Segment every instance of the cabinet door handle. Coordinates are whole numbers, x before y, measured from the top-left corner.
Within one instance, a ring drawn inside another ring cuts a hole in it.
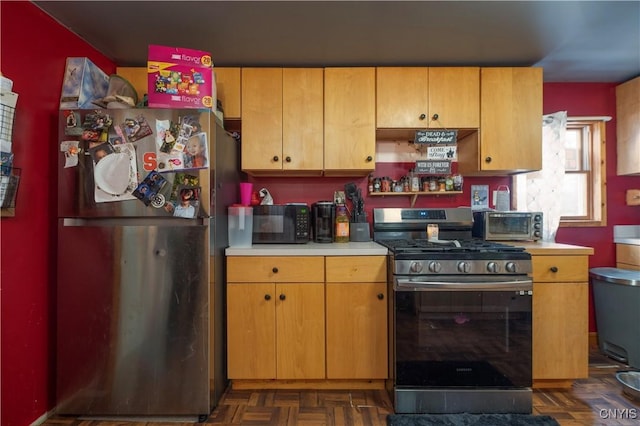
[[[367,162],[371,162],[373,160],[372,156],[367,156],[366,159]]]
[[[492,157],[489,156],[485,158],[485,162],[490,163],[492,161]]]
[[[290,156],[287,156],[285,159],[286,162],[290,163],[292,160]]]
[[[558,272],[558,267],[554,266],[552,266],[551,268],[550,266],[550,271],[554,273]]]
[[[277,267],[273,267],[272,270],[273,273],[278,273],[278,269]]]
[[[278,156],[274,156],[273,159],[274,163],[275,162],[279,161],[279,157]]]
[[[286,295],[284,294],[280,294],[279,297],[280,300],[284,300],[286,299]]]
[[[383,293],[379,293],[377,296],[377,297],[379,300],[383,300],[384,299],[384,295]]]
[[[439,115],[436,113],[435,112],[432,116],[432,120],[435,121],[439,119]]]
[[[271,297],[270,294],[265,294],[264,299],[268,301],[272,298]]]
[[[426,119],[426,114],[422,113],[424,114],[420,114],[419,119],[422,120]]]

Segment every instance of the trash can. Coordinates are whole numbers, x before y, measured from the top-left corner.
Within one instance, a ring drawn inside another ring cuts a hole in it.
[[[604,267],[606,268],[590,268],[590,276],[592,280],[597,327],[598,341],[600,351],[611,358],[635,368],[640,368],[640,271]]]

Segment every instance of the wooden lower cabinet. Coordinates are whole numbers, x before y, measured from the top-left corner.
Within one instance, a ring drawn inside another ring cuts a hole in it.
[[[276,377],[276,345],[275,284],[269,283],[260,284],[238,283],[228,283],[227,288],[227,343],[228,377],[232,379],[272,379]]]
[[[617,243],[616,246],[616,266],[617,268],[633,270],[640,270],[640,246],[636,245]]]
[[[305,257],[227,257],[227,338],[228,378],[233,379],[321,379],[325,377],[324,263],[324,257],[311,256]]]
[[[570,386],[573,379],[588,378],[588,256],[579,255],[563,256],[543,256],[533,255],[532,259],[533,267],[533,377],[535,387],[556,386]]]
[[[326,327],[327,379],[384,379],[388,377],[387,354],[388,350],[387,325],[387,310],[386,283],[326,283]]]
[[[386,256],[326,256],[326,327],[327,379],[386,379],[388,375],[388,338],[387,317]]]
[[[331,387],[341,383],[364,385],[383,386],[383,380],[388,377],[387,291],[386,284],[386,256],[292,256],[274,257],[238,256],[227,258],[227,334],[228,378],[242,382],[241,386],[272,386],[278,383],[288,386],[297,381],[309,386]],[[261,380],[270,382],[256,384]]]

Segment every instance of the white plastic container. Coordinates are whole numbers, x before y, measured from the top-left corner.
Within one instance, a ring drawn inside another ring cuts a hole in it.
[[[229,246],[232,247],[244,248],[252,246],[253,220],[253,208],[244,206],[233,206],[228,208],[228,238]]]

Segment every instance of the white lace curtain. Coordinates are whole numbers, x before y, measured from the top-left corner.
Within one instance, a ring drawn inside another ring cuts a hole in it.
[[[540,211],[544,213],[543,233],[543,241],[550,241],[554,243],[562,212],[561,198],[565,171],[565,138],[567,119],[567,111],[562,111],[543,116],[542,122],[543,130],[542,170],[522,175],[516,176],[518,210],[535,211]]]

